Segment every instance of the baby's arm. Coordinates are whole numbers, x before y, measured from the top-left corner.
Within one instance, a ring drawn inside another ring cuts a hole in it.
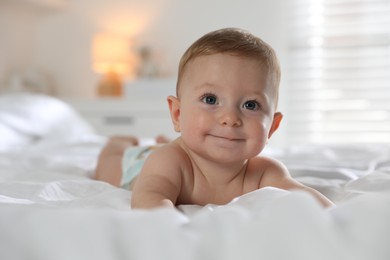
[[[315,197],[318,200],[322,206],[326,207],[330,207],[334,205],[331,201],[322,194],[316,190],[312,188],[308,187],[293,179],[284,165],[278,161],[267,158],[263,158],[266,162],[265,165],[267,165],[261,180],[260,187],[271,186],[287,190],[292,190],[296,189],[299,190],[303,190],[309,193]]]
[[[174,147],[167,145],[158,149],[149,155],[145,162],[142,170],[135,183],[132,193],[131,204],[132,208],[151,208],[168,206],[169,207],[174,207],[181,188],[181,176],[180,156]]]

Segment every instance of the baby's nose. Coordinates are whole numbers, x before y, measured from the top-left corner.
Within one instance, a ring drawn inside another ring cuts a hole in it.
[[[241,126],[242,125],[242,121],[240,117],[239,112],[233,109],[225,109],[221,114],[219,118],[219,123],[224,126],[237,127]]]

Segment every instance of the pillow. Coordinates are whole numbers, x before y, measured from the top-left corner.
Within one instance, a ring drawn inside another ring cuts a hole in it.
[[[62,141],[74,138],[81,135],[93,134],[94,132],[91,126],[68,104],[56,98],[42,94],[22,93],[12,94],[0,95],[0,149],[6,147],[17,145],[27,145],[37,141],[48,140],[60,140]]]

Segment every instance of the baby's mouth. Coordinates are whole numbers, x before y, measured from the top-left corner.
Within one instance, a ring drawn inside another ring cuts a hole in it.
[[[242,138],[233,137],[220,135],[210,134],[209,134],[210,136],[218,139],[230,141],[235,142],[240,141],[244,141],[244,139]]]

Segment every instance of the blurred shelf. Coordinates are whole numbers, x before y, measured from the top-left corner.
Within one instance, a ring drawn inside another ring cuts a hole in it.
[[[84,98],[63,98],[63,100],[72,106],[83,117],[90,123],[99,134],[110,136],[115,135],[131,135],[143,138],[149,138],[161,134],[172,138],[176,136],[171,121],[168,106],[165,99],[153,98],[141,99],[137,97],[111,98],[110,97],[92,99]]]

